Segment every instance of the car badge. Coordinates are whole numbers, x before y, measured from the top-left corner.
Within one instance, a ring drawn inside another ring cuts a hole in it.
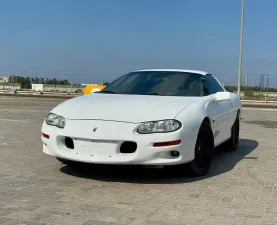
[[[97,127],[94,127],[93,131],[94,133],[97,129]]]

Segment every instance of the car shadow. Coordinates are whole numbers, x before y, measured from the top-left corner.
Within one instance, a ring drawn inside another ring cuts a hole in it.
[[[258,142],[254,140],[246,139],[240,139],[238,151],[234,152],[226,151],[223,146],[216,148],[213,164],[210,170],[206,176],[198,177],[191,177],[188,173],[174,169],[170,166],[165,169],[155,168],[146,168],[138,166],[100,165],[78,163],[72,166],[64,165],[60,170],[61,172],[71,176],[81,177],[83,178],[103,181],[112,182],[138,183],[149,184],[160,184],[183,183],[193,182],[217,176],[232,170],[239,161],[244,160],[255,160],[258,158],[249,156],[249,154],[257,148]]]

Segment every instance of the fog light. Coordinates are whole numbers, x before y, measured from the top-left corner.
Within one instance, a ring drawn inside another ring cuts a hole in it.
[[[181,154],[179,152],[174,150],[175,151],[171,151],[171,155],[175,157],[177,157]]]

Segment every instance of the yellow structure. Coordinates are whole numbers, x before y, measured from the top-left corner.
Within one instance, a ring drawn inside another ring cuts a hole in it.
[[[84,95],[87,95],[95,92],[100,91],[107,86],[101,85],[93,84],[91,85],[87,85],[84,90]]]

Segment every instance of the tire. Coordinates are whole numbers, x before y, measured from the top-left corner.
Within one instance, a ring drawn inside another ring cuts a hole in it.
[[[203,176],[207,174],[212,164],[213,157],[214,153],[214,137],[209,123],[205,122],[203,122],[199,130],[195,146],[195,157],[193,161],[188,164],[190,172],[193,176]]]
[[[226,142],[226,146],[230,151],[234,151],[234,152],[238,150],[239,139],[240,129],[240,118],[239,113],[238,113],[235,121],[233,125],[232,124],[231,133],[231,138]]]

